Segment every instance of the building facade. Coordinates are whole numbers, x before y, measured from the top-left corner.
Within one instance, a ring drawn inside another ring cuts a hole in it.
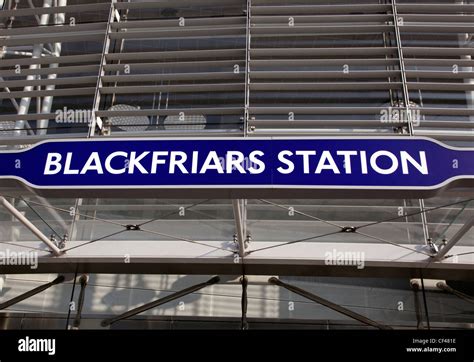
[[[149,1],[3,0],[0,17],[0,151],[24,150],[44,140],[111,137],[119,139],[161,138],[349,137],[427,137],[457,148],[474,148],[474,1],[445,0],[413,1],[399,0],[329,1],[321,0],[172,0]],[[281,198],[228,199],[129,197],[126,192],[112,197],[61,194],[45,198],[29,188],[14,186],[0,189],[4,202],[0,212],[0,250],[5,256],[32,253],[32,262],[0,265],[0,328],[383,328],[474,328],[472,303],[474,258],[474,204],[472,188],[454,188],[427,198],[400,199],[388,191],[383,197]],[[219,274],[221,281],[112,323],[102,322],[212,278]],[[271,276],[325,299],[317,303],[306,296],[268,282]],[[54,257],[28,223],[65,253]],[[49,287],[12,304],[5,303],[42,285]],[[435,256],[449,244],[443,259]]]

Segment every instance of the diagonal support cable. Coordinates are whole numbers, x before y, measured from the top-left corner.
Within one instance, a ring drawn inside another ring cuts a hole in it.
[[[294,293],[304,297],[337,312],[356,320],[364,324],[383,330],[391,330],[391,327],[377,322],[370,319],[362,315],[323,298],[297,287],[283,282],[279,279],[275,277],[271,277],[268,281],[270,283],[284,288]]]
[[[326,220],[324,220],[313,215],[308,214],[294,209],[294,213],[313,219],[329,225],[334,226],[339,228],[343,228],[344,227],[340,225]],[[277,204],[267,200],[259,199],[261,202],[281,208],[287,210],[288,210],[288,206],[282,205]]]
[[[383,220],[369,223],[358,226],[357,227],[358,229],[365,228],[370,226],[377,225],[383,223],[394,221],[405,218],[419,215],[423,213],[425,214],[429,212],[434,211],[451,206],[460,205],[458,204],[468,203],[474,200],[474,199],[466,199],[468,200],[464,200],[435,207],[422,210],[408,214],[403,215]]]
[[[196,291],[211,285],[218,283],[221,279],[217,276],[214,277],[205,282],[195,285],[174,293],[165,297],[136,308],[131,310],[127,312],[112,318],[103,320],[101,324],[104,327],[108,326],[121,320],[126,319],[161,305],[182,297],[192,293]]]
[[[408,250],[412,252],[422,254],[427,256],[431,258],[433,255],[428,253],[410,248],[403,245],[401,245],[392,241],[388,240],[382,238],[357,231],[354,232],[360,235],[379,241],[401,248]]]
[[[53,286],[61,283],[64,282],[65,278],[64,276],[58,276],[57,278],[50,282],[42,285],[9,300],[0,304],[0,310],[2,310],[7,308],[22,301],[42,292],[47,289]]]
[[[337,231],[333,232],[319,235],[317,235],[305,238],[291,241],[284,243],[281,244],[268,246],[253,250],[247,252],[247,255],[260,251],[289,245],[307,241],[316,239],[341,233],[341,231]]]

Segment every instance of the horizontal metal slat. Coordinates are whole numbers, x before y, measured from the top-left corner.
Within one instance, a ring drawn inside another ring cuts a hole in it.
[[[46,90],[22,91],[4,92],[0,92],[0,99],[5,99],[23,97],[35,97],[58,96],[67,96],[90,95],[94,95],[95,91],[95,86],[94,88],[90,87],[91,88],[81,88]]]
[[[245,58],[245,49],[201,49],[197,50],[169,51],[164,52],[162,51],[150,52],[146,51],[142,52],[114,53],[106,54],[106,59],[109,61],[114,61],[137,60],[135,59],[146,60],[183,59],[196,59],[209,58],[213,59],[218,58],[227,58],[240,57]]]
[[[330,34],[342,34],[381,33],[394,31],[394,27],[389,25],[361,25],[353,24],[349,27],[346,25],[340,25],[310,26],[300,25],[281,27],[283,26],[255,26],[250,28],[250,33],[254,36],[273,35],[284,36],[297,34],[301,35]]]
[[[104,76],[101,78],[103,82],[117,82],[121,83],[130,82],[144,82],[142,83],[160,81],[182,81],[205,80],[237,80],[245,78],[245,73],[223,72],[207,72],[205,73],[188,73],[156,74],[125,75],[111,76]]]
[[[38,65],[61,64],[76,63],[95,62],[99,62],[101,58],[101,54],[85,54],[83,55],[73,55],[54,57],[56,56],[50,56],[39,58],[26,58],[4,59],[0,59],[0,68],[9,66],[24,65]]]
[[[97,76],[85,76],[83,77],[70,77],[50,79],[32,80],[24,80],[4,81],[0,83],[0,87],[17,87],[36,86],[59,85],[68,85],[93,84],[97,82]]]
[[[178,0],[159,0],[161,1],[145,2],[126,2],[116,3],[115,6],[116,9],[142,9],[165,8],[176,8],[194,6],[204,7],[217,6],[221,7],[226,6],[240,6],[244,5],[242,0]]]
[[[467,83],[452,83],[420,82],[407,82],[408,89],[423,90],[446,91],[474,91],[474,83],[471,84]]]
[[[143,20],[136,20],[117,22],[111,24],[111,29],[118,30],[143,29],[164,28],[174,28],[178,27],[182,29],[186,27],[204,27],[215,26],[240,25],[245,26],[247,20],[245,16],[236,17],[231,16],[227,17],[213,17],[191,18],[185,18],[185,26],[179,26],[180,19],[165,19]]]
[[[71,13],[88,12],[95,12],[103,10],[109,10],[111,6],[111,2],[93,3],[73,5],[61,6],[49,7],[21,8],[14,10],[4,10],[0,11],[0,17],[9,17],[13,16],[16,17],[36,15],[47,14]]]
[[[383,56],[393,54],[397,54],[397,48],[393,47],[349,47],[345,48],[263,48],[251,49],[250,52],[252,58],[262,56],[284,56],[288,57],[303,56],[323,56],[327,57],[332,56],[352,56],[361,55],[365,56],[374,55],[379,55]]]
[[[140,109],[128,111],[112,111],[100,110],[96,112],[96,115],[100,117],[128,116],[157,116],[178,115],[183,112],[186,115],[238,115],[243,113],[244,108],[243,107],[229,107],[197,108],[179,108],[171,109],[173,108],[163,109]]]
[[[263,91],[290,91],[323,90],[327,91],[350,90],[356,91],[361,90],[382,90],[399,89],[403,85],[398,82],[394,82],[390,83],[386,82],[342,82],[338,83],[335,82],[331,83],[250,83],[250,90]]]
[[[16,74],[15,69],[9,70],[0,70],[0,76],[11,76],[15,77],[31,75],[38,75],[61,74],[71,74],[80,73],[97,72],[98,75],[99,68],[99,64],[96,65],[86,65],[76,66],[56,67],[50,68],[48,67],[44,68],[40,68],[28,69],[30,68],[21,69],[21,74]]]
[[[305,5],[288,5],[288,3],[281,5],[275,5],[275,3],[270,3],[266,6],[261,3],[252,1],[251,15],[275,15],[279,14],[290,15],[324,14],[348,14],[356,12],[357,13],[370,13],[391,11],[391,5],[387,4],[368,4],[322,5],[317,5],[313,3]]]
[[[210,36],[214,37],[219,36],[229,36],[234,35],[241,36],[245,36],[245,27],[227,27],[226,28],[220,27],[213,28],[209,27],[199,27],[169,28],[165,30],[156,30],[152,29],[145,31],[131,31],[110,33],[110,39],[156,39],[164,37],[183,38],[189,37],[194,38],[204,36]]]
[[[351,58],[345,59],[301,59],[289,58],[287,59],[250,59],[250,66],[266,67],[267,70],[273,67],[283,66],[293,68],[309,66],[332,66],[332,67],[348,65],[359,66],[378,66],[383,67],[399,65],[399,59],[383,58],[365,58],[355,59]]]
[[[345,79],[362,78],[360,79],[369,78],[385,78],[398,76],[402,77],[400,71],[352,71],[345,73],[342,71],[283,71],[285,72],[277,71],[251,71],[250,74],[251,79],[296,79],[294,78],[303,79],[325,79],[330,78]]]
[[[204,84],[182,85],[151,86],[138,86],[116,87],[104,87],[100,89],[101,94],[133,94],[148,93],[171,92],[201,92],[242,91],[244,90],[244,83],[226,83],[222,84]]]
[[[136,63],[131,63],[127,64],[131,72],[134,70],[150,70],[154,69],[158,70],[171,69],[181,69],[190,68],[195,69],[199,67],[228,67],[233,70],[234,65],[245,66],[245,60],[218,60],[216,61],[198,61],[178,62]],[[124,64],[107,64],[103,66],[105,71],[124,71]],[[241,72],[245,71],[241,68]]]

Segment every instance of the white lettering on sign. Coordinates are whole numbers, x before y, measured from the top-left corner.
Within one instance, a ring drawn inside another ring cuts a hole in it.
[[[221,174],[260,174],[264,172],[267,166],[262,159],[265,155],[263,151],[257,150],[246,153],[235,150],[229,150],[224,154],[220,154],[216,151],[201,152],[197,151],[188,152],[180,151],[161,151],[127,152],[118,150],[105,155],[98,152],[93,152],[86,156],[82,155],[78,158],[72,151],[65,154],[53,152],[47,154],[44,170],[44,175],[53,175],[62,174],[66,175],[107,174],[115,175],[126,174],[157,174],[161,173],[176,174],[205,174],[211,172]],[[356,168],[362,174],[366,175],[375,173],[381,175],[390,175],[398,172],[407,175],[414,173],[425,175],[429,174],[428,164],[425,150],[414,153],[403,151],[393,152],[385,150],[380,150],[373,152],[354,150],[341,150],[332,152],[327,150],[319,152],[315,150],[283,150],[278,153],[274,166],[277,172],[284,175],[293,173],[297,171],[304,174],[323,174],[328,173],[336,175],[344,174],[349,175],[354,174]]]

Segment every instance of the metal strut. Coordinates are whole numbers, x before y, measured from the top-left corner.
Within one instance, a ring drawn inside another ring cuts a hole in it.
[[[37,237],[47,245],[55,256],[58,256],[62,254],[61,250],[47,237],[33,224],[20,212],[9,202],[2,196],[0,196],[0,204],[15,217],[33,233]]]
[[[284,288],[304,297],[324,306],[358,321],[364,324],[372,326],[382,330],[390,330],[393,329],[389,326],[381,324],[370,319],[362,315],[352,311],[339,305],[322,298],[307,291],[294,286],[283,282],[276,277],[272,277],[267,281],[270,283]]]
[[[473,217],[467,221],[450,240],[434,257],[435,261],[439,261],[444,258],[449,250],[467,233],[470,229],[474,227],[474,217]]]
[[[61,283],[65,280],[65,276],[58,276],[57,278],[50,282],[42,285],[27,292],[20,295],[0,304],[0,310],[2,310],[20,302],[33,296],[40,293],[49,288],[53,286]]]
[[[78,303],[77,312],[73,323],[73,327],[74,329],[78,329],[80,325],[81,321],[82,312],[85,296],[85,290],[88,283],[88,276],[85,274],[80,277],[80,286],[81,286]]]
[[[214,277],[205,282],[192,286],[157,300],[131,310],[113,318],[104,319],[101,324],[104,327],[108,326],[118,321],[128,318],[146,311],[179,298],[187,295],[208,286],[218,283],[221,279],[217,276]]]

